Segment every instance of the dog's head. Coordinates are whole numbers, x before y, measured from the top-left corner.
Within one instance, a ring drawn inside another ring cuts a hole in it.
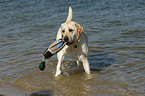
[[[83,26],[82,28],[81,25],[75,22],[71,21],[68,21],[66,22],[61,25],[61,30],[62,38],[66,43],[67,41],[69,45],[70,42],[70,44],[77,40],[78,40],[80,35],[83,30]]]
[[[74,41],[78,40],[80,35],[83,30],[83,27],[79,24],[75,22],[71,21],[72,17],[72,10],[70,6],[69,9],[69,13],[67,19],[65,23],[61,24],[60,30],[62,37],[63,40],[69,44],[73,43]]]

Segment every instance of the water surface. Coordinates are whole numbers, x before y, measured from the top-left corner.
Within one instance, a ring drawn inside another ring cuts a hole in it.
[[[61,0],[57,1],[51,0],[24,0],[1,0],[0,3],[0,59],[0,87],[2,88],[8,84],[13,87],[22,91],[27,95],[31,96],[35,96],[37,95],[42,96],[46,95],[59,96],[144,96],[145,84],[145,16],[145,0],[108,0],[84,0],[63,1]],[[46,69],[41,73],[38,68],[42,55],[43,51],[48,47],[48,45],[55,41],[56,34],[61,24],[66,21],[69,6],[73,7],[73,20],[78,22],[84,27],[84,31],[87,33],[89,41],[89,61],[92,74],[88,76],[89,75],[84,74],[83,70],[77,68],[76,63],[72,58],[68,56],[64,64],[64,68],[62,75],[57,78],[54,77],[55,69],[57,62],[56,56],[54,56],[47,61],[47,65]]]

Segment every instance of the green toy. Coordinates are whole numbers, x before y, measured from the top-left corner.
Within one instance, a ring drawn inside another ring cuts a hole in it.
[[[45,68],[45,61],[41,61],[41,63],[39,64],[39,68],[42,72]]]

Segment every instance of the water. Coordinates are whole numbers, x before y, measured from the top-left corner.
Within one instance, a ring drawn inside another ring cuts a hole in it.
[[[52,0],[7,0],[1,0],[0,3],[0,72],[0,87],[7,86],[7,85],[12,86],[16,89],[20,90],[27,95],[32,96],[42,96],[46,95],[59,96],[125,96],[145,96],[145,75],[145,21],[145,0],[88,0],[90,1],[78,0],[67,1],[59,0],[58,1]],[[50,44],[55,41],[56,34],[58,29],[62,23],[66,20],[69,6],[73,7],[73,20],[76,21],[82,25],[88,36],[89,40],[89,60],[92,74],[88,76],[84,74],[83,70],[77,69],[76,63],[73,58],[67,57],[64,65],[65,69],[63,70],[63,74],[57,78],[54,77],[55,69],[57,62],[56,56],[54,56],[47,61],[47,65],[46,69],[42,72],[39,71],[38,66],[42,57],[42,53],[48,46]],[[1,91],[0,89],[0,93],[4,93]],[[16,96],[17,92],[16,91],[15,96]]]

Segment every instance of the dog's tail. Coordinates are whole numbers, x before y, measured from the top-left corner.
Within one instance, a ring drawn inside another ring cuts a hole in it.
[[[73,17],[72,13],[72,9],[73,8],[69,7],[69,11],[68,16],[66,21],[71,21],[72,19],[72,15]]]

